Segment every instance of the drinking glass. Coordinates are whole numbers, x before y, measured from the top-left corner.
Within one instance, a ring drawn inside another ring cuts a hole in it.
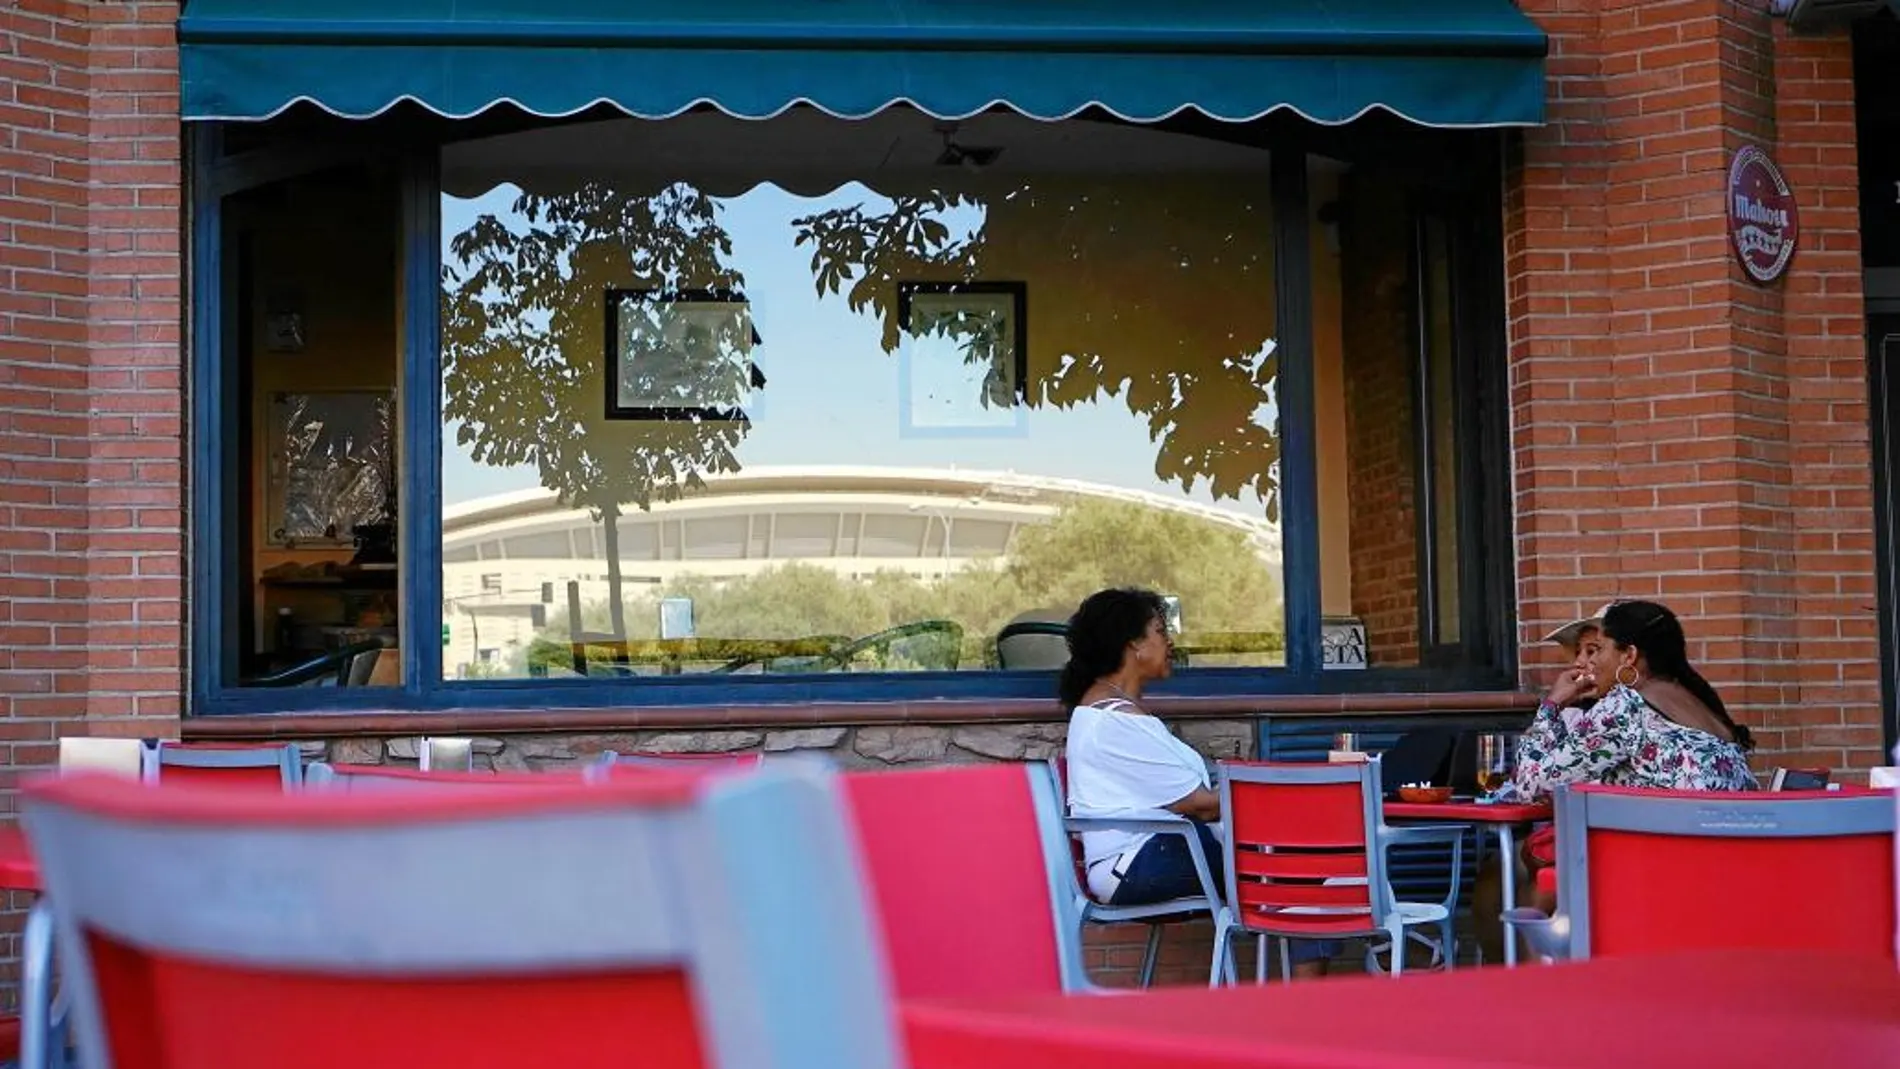
[[[1515,737],[1509,734],[1497,733],[1480,734],[1477,740],[1476,772],[1478,785],[1486,795],[1493,795],[1510,779],[1514,769],[1515,757]]]

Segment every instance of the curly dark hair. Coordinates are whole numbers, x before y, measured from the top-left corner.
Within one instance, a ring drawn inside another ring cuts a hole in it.
[[[1067,635],[1069,658],[1059,677],[1058,694],[1065,711],[1073,710],[1096,680],[1120,670],[1129,645],[1141,639],[1154,620],[1166,620],[1166,606],[1159,593],[1137,588],[1115,588],[1100,591],[1086,598],[1068,622]]]
[[[1750,730],[1733,720],[1716,690],[1688,661],[1685,632],[1678,617],[1665,606],[1654,602],[1633,600],[1615,603],[1604,616],[1601,627],[1604,634],[1619,648],[1636,648],[1644,657],[1651,675],[1680,684],[1699,700],[1729,729],[1735,742],[1745,751],[1753,748],[1754,742]]]

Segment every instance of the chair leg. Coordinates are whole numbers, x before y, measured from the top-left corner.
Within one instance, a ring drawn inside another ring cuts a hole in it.
[[[1143,989],[1151,987],[1158,960],[1161,938],[1162,924],[1149,924],[1145,953],[1139,973],[1138,986]]]
[[[1267,979],[1268,971],[1268,961],[1271,949],[1269,936],[1263,933],[1256,935],[1256,959],[1255,980],[1256,984],[1264,985]]]
[[[1402,975],[1406,950],[1406,936],[1403,924],[1394,922],[1387,929],[1390,938],[1389,965],[1388,973],[1395,978]]]
[[[48,902],[43,897],[34,903],[27,916],[21,942],[22,982],[20,996],[21,1042],[21,1069],[47,1069],[55,1063],[52,1048],[55,1037],[52,1027],[52,957],[53,923]]]
[[[1290,983],[1292,979],[1291,940],[1281,936],[1279,940],[1279,952],[1283,982]]]
[[[1440,925],[1443,968],[1448,971],[1453,970],[1456,966],[1457,941],[1454,930],[1454,920],[1449,916]]]
[[[1221,986],[1224,971],[1224,959],[1228,956],[1232,930],[1226,922],[1223,916],[1217,915],[1215,919],[1215,930],[1209,976],[1208,987],[1213,988]]]

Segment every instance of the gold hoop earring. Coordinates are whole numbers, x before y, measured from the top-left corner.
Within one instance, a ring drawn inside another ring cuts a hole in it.
[[[1640,682],[1641,677],[1633,665],[1624,664],[1618,667],[1613,677],[1616,683],[1625,687],[1634,689]],[[1626,670],[1631,677],[1626,681],[1623,677]]]

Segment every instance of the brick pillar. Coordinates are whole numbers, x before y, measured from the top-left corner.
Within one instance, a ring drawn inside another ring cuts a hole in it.
[[[98,3],[16,0],[0,8],[0,740],[8,749],[0,784],[9,792],[18,773],[51,764],[57,734],[174,734],[182,696],[182,397],[179,133],[174,3]]]
[[[174,3],[9,0],[0,5],[0,748],[0,814],[11,814],[19,775],[51,766],[62,734],[175,735],[182,695],[182,394],[179,129]],[[0,914],[0,988],[12,1000],[24,898],[14,895]]]
[[[1805,237],[1787,285],[1783,308],[1789,378],[1791,501],[1795,511],[1794,576],[1797,705],[1781,717],[1792,748],[1834,765],[1889,764],[1881,755],[1879,659],[1875,586],[1871,470],[1852,53],[1847,33],[1795,38],[1778,26],[1774,46],[1775,112],[1778,162],[1798,195]]]
[[[1871,525],[1849,45],[1846,33],[1795,41],[1757,5],[1728,0],[1676,2],[1527,0],[1526,10],[1553,34],[1552,125],[1527,133],[1512,188],[1508,237],[1521,590],[1528,683],[1544,685],[1555,656],[1535,636],[1608,596],[1659,598],[1684,616],[1696,658],[1739,717],[1759,730],[1762,768],[1791,759],[1846,767],[1876,762],[1879,718],[1872,599]],[[1725,172],[1732,152],[1752,142],[1774,154],[1794,184],[1804,233],[1789,276],[1771,288],[1753,285],[1735,263],[1726,238]]]

